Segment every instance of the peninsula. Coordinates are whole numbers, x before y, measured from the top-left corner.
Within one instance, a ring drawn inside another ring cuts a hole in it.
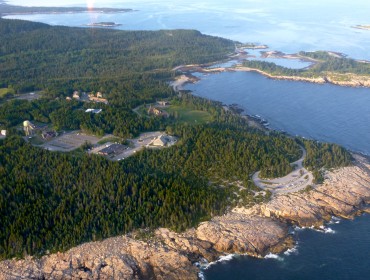
[[[5,279],[27,278],[38,279],[47,279],[75,277],[87,279],[117,277],[121,279],[198,279],[199,267],[195,263],[201,263],[205,264],[205,260],[213,261],[226,254],[247,254],[258,257],[264,256],[270,252],[278,253],[294,246],[294,240],[288,229],[288,225],[292,224],[304,227],[315,227],[322,230],[325,222],[330,221],[333,215],[338,217],[351,218],[363,212],[369,212],[367,207],[370,200],[370,162],[365,157],[354,155],[354,161],[352,166],[342,168],[326,173],[324,182],[311,190],[290,194],[276,195],[269,202],[249,207],[236,207],[223,216],[218,216],[182,233],[177,233],[165,228],[159,228],[152,234],[142,230],[125,235],[106,239],[102,241],[86,243],[65,252],[48,255],[40,259],[27,257],[23,260],[8,260],[0,262],[0,278]]]
[[[311,52],[300,52],[297,54],[285,54],[280,52],[272,51],[262,53],[262,57],[267,58],[299,59],[313,63],[310,67],[302,69],[292,69],[277,65],[274,63],[261,60],[250,60],[244,55],[237,51],[235,54],[230,55],[229,59],[233,60],[237,59],[240,62],[234,66],[228,67],[220,67],[212,68],[209,64],[201,65],[184,65],[173,69],[187,75],[193,72],[214,73],[229,71],[251,71],[256,72],[273,79],[299,81],[323,84],[324,83],[329,83],[342,86],[359,87],[370,87],[370,61],[356,60],[346,57],[342,54],[334,52],[321,51]]]
[[[238,253],[261,257],[271,252],[281,252],[294,246],[295,240],[289,232],[289,225],[321,227],[334,216],[349,218],[367,210],[370,199],[370,163],[366,157],[350,153],[340,146],[292,137],[252,125],[247,118],[218,102],[199,98],[181,89],[181,83],[190,78],[182,76],[174,82],[177,72],[190,71],[198,67],[204,71],[224,71],[203,66],[230,59],[229,53],[235,54],[235,42],[217,37],[208,36],[194,30],[129,31],[62,27],[24,21],[0,19],[2,45],[0,75],[1,92],[21,95],[41,90],[37,98],[8,100],[8,94],[1,97],[0,115],[0,130],[6,132],[0,141],[0,279],[62,279],[69,278],[92,279],[100,278],[135,279],[197,279],[200,265],[230,253]],[[164,130],[175,141],[169,147],[136,150],[127,158],[117,161],[108,160],[109,148],[105,157],[89,153],[98,140],[119,142],[113,147],[122,151],[134,136],[139,144],[148,141],[142,135]],[[59,137],[59,144],[72,147],[64,152],[52,152],[41,147],[40,136],[44,138]],[[256,172],[265,184],[261,188],[251,180]],[[308,181],[296,188],[289,184],[299,184],[307,176]],[[35,127],[53,130],[43,133]],[[292,176],[300,176],[293,183]],[[73,148],[82,139],[87,140]]]

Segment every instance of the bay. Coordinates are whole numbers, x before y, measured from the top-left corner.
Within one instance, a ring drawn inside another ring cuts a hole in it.
[[[327,142],[334,142],[354,151],[370,154],[370,88],[360,88],[342,87],[334,85],[280,80],[274,80],[253,72],[225,72],[211,75],[200,75],[201,80],[195,84],[188,84],[184,88],[192,91],[196,95],[230,104],[236,103],[242,106],[250,116],[257,114],[269,122],[271,128],[284,131],[292,135],[296,135]]]

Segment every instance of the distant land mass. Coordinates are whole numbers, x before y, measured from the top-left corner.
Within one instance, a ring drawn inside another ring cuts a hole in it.
[[[123,24],[119,24],[114,22],[99,22],[95,23],[91,23],[86,25],[86,26],[97,27],[117,27],[122,25]]]
[[[6,1],[0,0],[0,16],[12,15],[19,14],[42,14],[65,13],[75,13],[88,12],[111,13],[117,13],[132,12],[132,9],[114,8],[92,8],[88,9],[85,7],[31,7],[11,5],[6,4]]]
[[[370,30],[370,25],[356,25],[351,28],[353,28],[365,30]]]

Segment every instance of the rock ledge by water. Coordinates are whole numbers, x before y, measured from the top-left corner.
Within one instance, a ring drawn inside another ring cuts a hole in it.
[[[23,260],[7,260],[0,263],[0,279],[182,279],[197,279],[198,268],[193,264],[205,258],[211,262],[226,253],[247,253],[254,256],[262,256],[270,252],[280,252],[292,246],[294,242],[288,232],[288,223],[306,227],[314,226],[318,227],[335,216],[350,218],[364,211],[369,211],[366,207],[370,201],[370,162],[362,156],[354,155],[356,160],[353,166],[343,168],[327,173],[325,182],[315,189],[308,192],[294,193],[276,196],[266,204],[258,205],[248,209],[244,208],[237,208],[225,215],[200,224],[197,229],[191,229],[184,233],[178,234],[166,229],[161,228],[156,231],[154,238],[147,242],[136,240],[128,236],[110,238],[100,242],[85,243],[66,252],[45,256],[40,259],[27,258]]]

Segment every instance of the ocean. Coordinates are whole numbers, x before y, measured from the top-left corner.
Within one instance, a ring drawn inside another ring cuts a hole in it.
[[[276,1],[270,0],[241,0],[231,1],[215,0],[163,1],[144,0],[140,1],[130,0],[126,1],[114,0],[103,1],[95,0],[65,0],[62,4],[76,6],[134,8],[135,12],[120,14],[87,13],[75,14],[29,15],[14,15],[6,17],[43,22],[56,25],[82,26],[88,23],[104,21],[112,21],[122,24],[118,29],[131,30],[150,30],[182,28],[199,30],[203,33],[227,38],[246,43],[250,42],[266,44],[273,50],[291,53],[306,51],[325,50],[339,52],[357,59],[370,60],[370,31],[355,29],[353,25],[369,25],[370,2],[366,0],[358,0],[350,2],[343,0],[313,0],[309,1],[297,0]],[[212,75],[201,75],[201,81],[185,86],[197,95],[230,104],[237,103],[249,114],[257,114],[269,121],[271,128],[317,140],[338,143],[354,151],[370,154],[370,89],[342,87],[327,84],[323,85],[300,82],[272,80],[255,73],[239,72],[226,72]],[[278,255],[271,255],[264,259],[257,259],[246,256],[235,256],[227,261],[220,261],[203,270],[203,277],[208,280],[224,279],[275,280],[324,279],[335,280],[370,279],[370,215],[364,215],[353,220],[336,220],[328,226],[325,232],[318,232],[311,229],[296,229],[297,246],[294,250]],[[35,6],[59,6],[61,1],[49,0],[9,0],[8,4],[15,4]],[[279,64],[296,68],[308,66],[298,61],[290,61],[280,60]]]
[[[239,104],[250,115],[258,115],[270,122],[270,128],[287,132],[287,133],[321,141],[337,143],[353,151],[370,154],[370,88],[358,88],[344,87],[328,84],[316,84],[305,82],[274,80],[253,72],[224,72],[217,74],[205,75],[201,74],[196,75],[202,79],[195,84],[188,84],[184,88],[192,91],[195,95],[220,101],[226,104]]]
[[[326,231],[320,232],[310,229],[295,229],[297,244],[295,248],[279,255],[270,254],[264,259],[257,259],[246,256],[235,256],[226,261],[221,261],[211,265],[201,273],[206,280],[223,280],[227,279],[238,280],[354,280],[366,280],[370,279],[370,268],[369,264],[370,256],[370,215],[363,215],[352,220],[335,220],[327,226]]]

